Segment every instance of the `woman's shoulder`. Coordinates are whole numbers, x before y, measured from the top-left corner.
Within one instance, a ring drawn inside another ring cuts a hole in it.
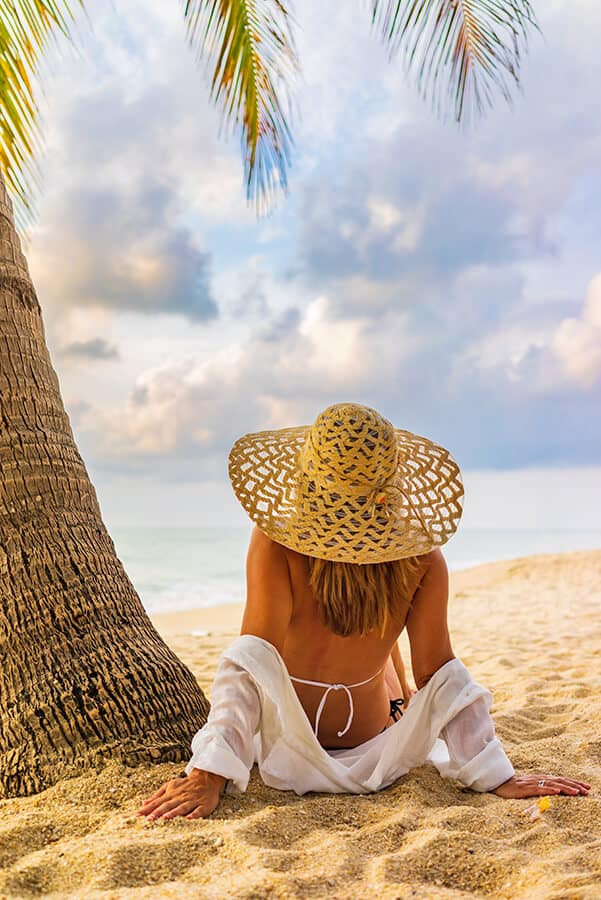
[[[278,560],[286,562],[289,569],[297,571],[300,565],[305,570],[308,560],[307,556],[283,545],[274,540],[258,527],[258,526],[254,526],[251,535],[248,553],[248,558],[251,558],[264,561],[266,565]]]
[[[251,534],[248,551],[249,555],[257,556],[272,557],[284,557],[286,553],[286,548],[272,539],[256,525],[254,525]]]
[[[448,577],[448,568],[446,560],[440,547],[436,547],[424,555],[423,566],[424,574],[428,573],[430,578],[437,577]]]

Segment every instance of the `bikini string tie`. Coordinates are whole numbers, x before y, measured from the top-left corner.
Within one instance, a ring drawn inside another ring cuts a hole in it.
[[[349,704],[349,713],[345,727],[342,731],[337,732],[338,737],[344,736],[348,731],[351,725],[354,713],[354,706],[352,696],[348,686],[341,684],[331,684],[326,690],[323,695],[317,710],[314,731],[316,737],[317,737],[320,718],[326,703],[328,697],[331,691],[345,690]]]
[[[326,689],[321,699],[317,709],[315,724],[313,729],[316,739],[318,735],[319,722],[328,697],[331,691],[337,691],[341,690],[345,691],[349,704],[349,713],[345,727],[342,731],[337,732],[338,737],[344,736],[350,728],[354,714],[354,704],[350,688],[363,686],[378,677],[384,669],[384,667],[369,678],[357,683],[349,685],[341,684],[337,683],[333,684],[299,678],[295,676],[290,676],[291,680],[300,683],[312,686],[325,687]]]

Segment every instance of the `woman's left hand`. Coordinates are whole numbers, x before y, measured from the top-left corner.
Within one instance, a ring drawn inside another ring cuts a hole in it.
[[[519,776],[515,775],[490,792],[507,799],[517,799],[535,796],[564,794],[569,795],[587,794],[590,788],[590,784],[560,776],[531,774]]]
[[[222,789],[226,781],[225,777],[194,768],[187,778],[177,778],[167,782],[141,806],[136,815],[145,815],[151,822],[158,818],[169,819],[179,816],[184,816],[189,819],[205,817],[211,814],[219,804]]]

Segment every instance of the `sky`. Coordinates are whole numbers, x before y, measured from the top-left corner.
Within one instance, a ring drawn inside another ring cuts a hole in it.
[[[303,72],[294,87],[292,123],[295,140],[289,190],[261,220],[245,199],[239,136],[227,132],[209,96],[205,72],[187,43],[180,3],[97,0],[76,22],[76,50],[61,44],[44,63],[41,103],[45,140],[37,217],[27,236],[26,253],[43,312],[48,342],[74,432],[109,526],[244,524],[227,481],[227,453],[235,438],[248,431],[310,423],[329,403],[350,400],[374,406],[394,423],[447,446],[462,469],[465,488],[463,527],[598,527],[601,497],[601,114],[599,102],[601,7],[595,0],[534,2],[543,36],[533,33],[512,108],[499,97],[493,109],[466,129],[437,117],[421,98],[399,59],[390,61],[361,0],[345,4],[295,0],[295,34]]]

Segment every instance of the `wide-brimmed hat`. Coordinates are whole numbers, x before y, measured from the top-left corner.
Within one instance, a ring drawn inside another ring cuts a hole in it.
[[[313,425],[250,433],[238,439],[229,454],[229,474],[236,496],[252,520],[276,542],[311,557],[353,563],[376,563],[422,554],[447,542],[457,529],[462,513],[463,486],[459,467],[448,450],[428,438],[397,428],[372,408],[351,402],[332,405],[318,415]]]

